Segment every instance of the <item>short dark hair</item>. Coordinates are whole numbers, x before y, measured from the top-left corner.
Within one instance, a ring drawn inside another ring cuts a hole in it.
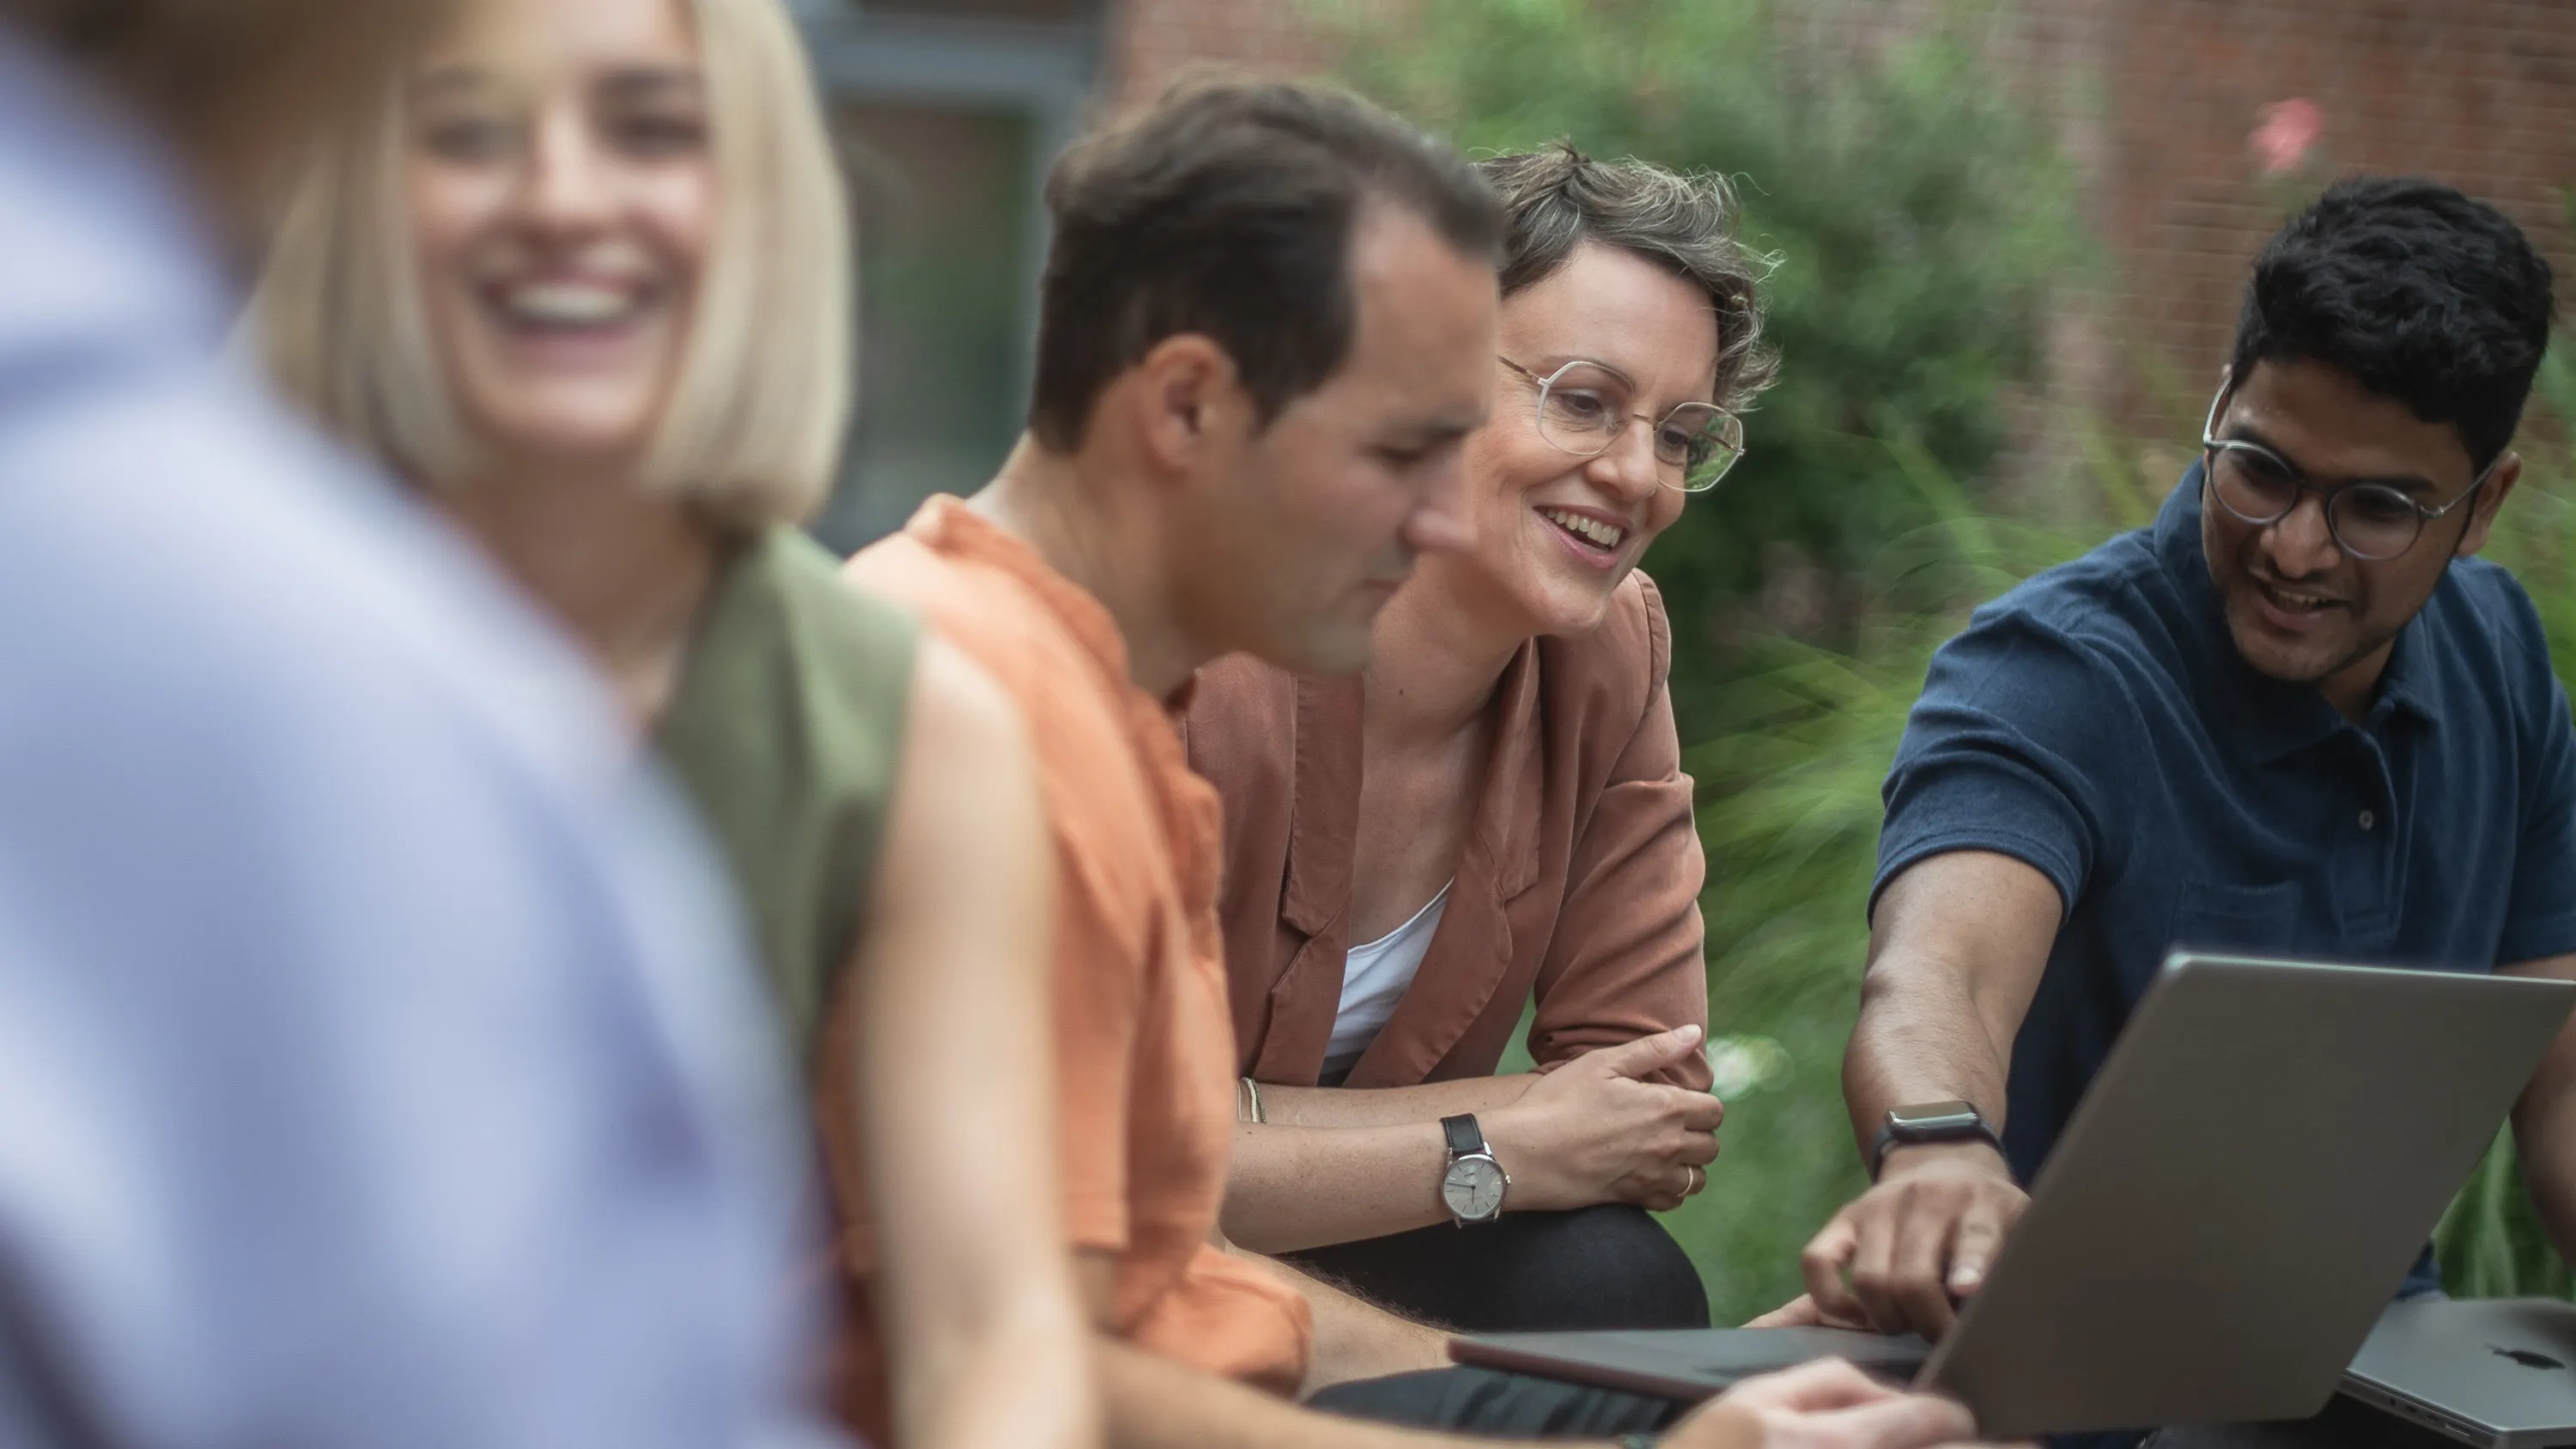
[[[1585,241],[1618,248],[1660,265],[1707,292],[1718,316],[1720,343],[1713,394],[1721,406],[1740,407],[1771,384],[1778,357],[1761,339],[1763,312],[1757,288],[1772,262],[1743,245],[1738,236],[1740,209],[1732,188],[1721,175],[1684,175],[1639,160],[1595,161],[1562,140],[1537,150],[1487,159],[1478,166],[1501,200],[1510,227],[1499,281],[1505,298],[1536,284],[1562,268]]]
[[[1054,165],[1044,192],[1055,231],[1042,279],[1031,429],[1044,444],[1063,452],[1079,445],[1091,410],[1110,381],[1167,337],[1188,332],[1209,336],[1231,356],[1264,424],[1340,370],[1358,326],[1348,262],[1354,228],[1367,205],[1389,202],[1417,215],[1460,254],[1491,263],[1499,254],[1503,229],[1498,207],[1471,167],[1448,148],[1354,94],[1311,84],[1200,78],[1184,81],[1133,120],[1080,142]]]
[[[2518,226],[2495,208],[2444,184],[2419,178],[2359,177],[2338,182],[2269,240],[2254,265],[2232,351],[2232,375],[2241,381],[2261,361],[2313,361],[2343,371],[2371,392],[2400,401],[2426,423],[2453,425],[2475,469],[2484,471],[2511,441],[2547,342],[2554,308],[2551,269]]]

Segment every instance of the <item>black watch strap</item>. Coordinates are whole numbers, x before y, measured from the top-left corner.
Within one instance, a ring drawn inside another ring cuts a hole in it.
[[[1945,1143],[1982,1141],[2000,1154],[2005,1150],[1998,1134],[1980,1116],[1974,1123],[1953,1129],[1930,1132],[1910,1133],[1900,1137],[1892,1124],[1882,1126],[1873,1139],[1869,1166],[1872,1182],[1879,1177],[1887,1154],[1898,1145],[1925,1145]]]
[[[1475,1117],[1471,1114],[1462,1114],[1440,1119],[1451,1158],[1469,1155],[1487,1155],[1486,1143]]]

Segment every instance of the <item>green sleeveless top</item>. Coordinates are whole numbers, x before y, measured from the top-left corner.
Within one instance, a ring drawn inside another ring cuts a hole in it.
[[[656,737],[657,750],[681,782],[728,867],[747,926],[753,928],[782,1028],[801,1060],[808,1051],[857,936],[897,769],[918,630],[910,614],[841,582],[833,556],[793,527],[779,525],[749,539],[720,566]]]

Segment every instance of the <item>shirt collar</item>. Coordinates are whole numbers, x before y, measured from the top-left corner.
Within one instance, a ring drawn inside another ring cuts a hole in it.
[[[2273,762],[2320,744],[2351,724],[2313,686],[2277,680],[2254,669],[2237,649],[2210,578],[2202,543],[2202,465],[2195,460],[2161,508],[2152,530],[2155,555],[2175,590],[2190,646],[2198,658],[2202,704],[2257,763]],[[2437,689],[2425,657],[2421,611],[2399,633],[2366,722],[2375,729],[2400,711],[2434,724],[2440,719]],[[2447,578],[2425,610],[2438,603]]]
[[[1143,694],[1133,682],[1123,635],[1115,619],[1098,599],[1052,568],[1035,548],[974,511],[964,499],[942,494],[925,499],[903,530],[934,553],[980,563],[1013,578],[1037,596],[1117,687],[1120,696]],[[1180,697],[1185,701],[1193,681],[1183,685]]]

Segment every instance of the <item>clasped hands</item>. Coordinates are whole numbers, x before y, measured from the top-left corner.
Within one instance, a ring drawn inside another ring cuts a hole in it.
[[[1646,1079],[1699,1051],[1704,1032],[1694,1024],[1584,1054],[1536,1077],[1510,1105],[1482,1114],[1479,1125],[1511,1181],[1509,1205],[1517,1210],[1568,1210],[1606,1202],[1630,1203],[1656,1211],[1668,1211],[1705,1186],[1707,1165],[1719,1154],[1716,1132],[1724,1116],[1723,1103],[1708,1093]]]

